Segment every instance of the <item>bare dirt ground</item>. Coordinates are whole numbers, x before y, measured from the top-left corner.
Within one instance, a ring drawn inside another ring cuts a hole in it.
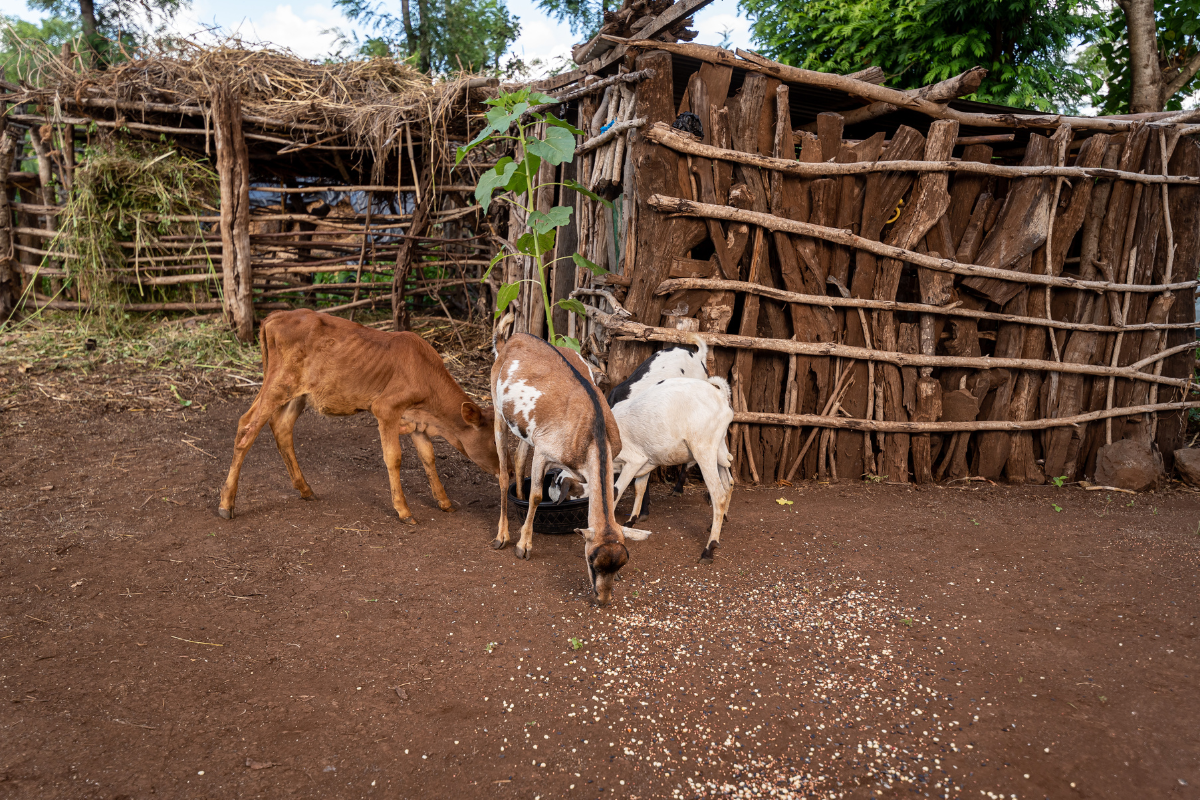
[[[1200,796],[1200,649],[1197,645],[1200,496],[1178,489],[1136,497],[1070,488],[969,485],[917,488],[851,483],[736,490],[717,561],[698,565],[710,512],[696,482],[678,499],[656,484],[651,540],[636,544],[611,608],[596,609],[588,593],[579,537],[536,536],[532,562],[489,549],[498,510],[498,487],[443,442],[439,469],[458,511],[440,513],[406,439],[405,488],[421,525],[412,529],[394,520],[373,419],[303,417],[297,427],[298,455],[319,500],[297,498],[266,430],[248,457],[233,522],[214,514],[236,424],[254,391],[216,378],[143,395],[148,411],[136,411],[135,379],[111,362],[66,385],[47,363],[0,365],[0,798],[292,797],[682,797],[715,796],[1106,798]]]

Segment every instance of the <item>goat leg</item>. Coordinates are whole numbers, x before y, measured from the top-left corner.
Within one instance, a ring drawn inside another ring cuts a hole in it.
[[[527,560],[531,557],[532,545],[533,522],[537,507],[542,499],[544,480],[548,462],[544,454],[535,448],[533,454],[530,490],[528,501],[528,510],[525,521],[521,529],[521,534],[515,551],[518,558]]]
[[[503,549],[509,540],[507,509],[509,482],[509,453],[506,440],[506,426],[500,413],[496,413],[494,424],[494,436],[497,448],[499,468],[497,476],[500,486],[500,514],[497,534],[491,544],[493,549]]]

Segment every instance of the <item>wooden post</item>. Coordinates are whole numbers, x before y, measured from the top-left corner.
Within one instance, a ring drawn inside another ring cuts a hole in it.
[[[220,182],[220,200],[223,282],[224,291],[223,310],[239,341],[249,344],[254,338],[254,314],[252,296],[251,254],[249,236],[249,157],[243,133],[240,100],[231,90],[226,82],[217,86],[212,98],[212,113],[217,153],[217,166]]]
[[[16,139],[11,132],[5,130],[0,136],[0,321],[9,319],[14,312],[21,288],[19,277],[12,267],[13,263],[12,219],[8,198],[7,175],[11,171],[16,149]]]
[[[407,331],[410,327],[408,310],[404,292],[404,285],[412,265],[412,254],[415,244],[415,237],[421,236],[428,224],[434,195],[430,170],[426,165],[416,181],[418,198],[408,234],[402,241],[398,248],[392,283],[392,303],[393,331]]]

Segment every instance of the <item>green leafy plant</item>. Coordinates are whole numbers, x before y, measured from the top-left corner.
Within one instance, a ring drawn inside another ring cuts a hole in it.
[[[907,617],[900,620],[901,623],[907,627],[910,628],[913,626],[914,622],[912,618],[907,618]]]
[[[498,647],[498,642],[488,642],[484,647],[485,652],[492,653],[497,645]]]
[[[181,396],[176,386],[172,384],[168,387],[179,404],[181,408],[186,408],[192,406],[192,401]]]
[[[1056,504],[1052,504],[1052,508],[1056,511],[1054,512],[1059,512],[1064,511],[1062,507]]]
[[[583,642],[579,638],[575,637],[571,637],[569,640],[570,645],[573,650],[578,650],[582,648]]]
[[[486,101],[492,108],[487,114],[487,124],[471,143],[457,150],[456,165],[474,149],[487,143],[510,141],[515,143],[519,161],[506,155],[479,177],[475,193],[476,199],[485,214],[493,200],[510,203],[525,212],[528,229],[515,243],[517,253],[501,252],[493,258],[482,279],[487,279],[495,266],[507,257],[532,256],[537,268],[537,277],[503,284],[497,294],[496,317],[500,316],[518,296],[523,282],[535,283],[542,296],[549,342],[579,350],[578,340],[555,333],[553,325],[550,294],[545,272],[553,263],[570,259],[578,266],[600,276],[608,272],[578,253],[547,258],[555,252],[557,229],[569,224],[573,209],[568,206],[556,206],[546,211],[537,210],[534,201],[540,187],[564,186],[612,208],[610,203],[573,180],[538,182],[538,174],[542,164],[560,165],[574,160],[575,136],[584,132],[548,112],[534,110],[535,106],[554,102],[553,98],[525,87],[512,92],[502,92],[494,99]],[[583,304],[574,299],[561,299],[555,305],[582,316],[586,313]],[[540,123],[545,123],[544,133],[539,137],[533,129]]]
[[[1057,487],[1061,488],[1063,487],[1068,476],[1064,475],[1062,476],[1052,477],[1051,482]]]

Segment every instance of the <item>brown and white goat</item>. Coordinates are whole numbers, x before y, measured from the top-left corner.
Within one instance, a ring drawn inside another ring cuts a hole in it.
[[[293,446],[293,427],[308,401],[321,415],[346,416],[367,410],[376,417],[391,488],[392,503],[402,522],[416,524],[400,484],[401,435],[410,435],[424,467],[434,496],[443,512],[454,510],[436,471],[431,436],[440,436],[490,474],[501,473],[493,431],[493,411],[474,404],[450,375],[436,351],[416,334],[377,331],[338,317],[305,309],[271,313],[263,323],[260,332],[264,379],[257,398],[239,421],[231,467],[221,493],[219,514],[226,519],[232,518],[243,459],[264,425],[269,423],[291,480],[303,499],[315,499],[301,472]]]
[[[497,357],[490,374],[495,408],[495,439],[500,461],[501,506],[498,533],[491,546],[501,550],[510,540],[507,515],[509,464],[504,444],[506,429],[532,448],[531,484],[528,509],[516,548],[517,557],[527,559],[531,556],[533,519],[542,497],[543,478],[549,465],[558,465],[584,478],[590,487],[599,487],[589,495],[588,528],[583,531],[589,580],[601,606],[610,602],[613,582],[629,558],[625,538],[645,538],[644,532],[625,529],[616,521],[613,494],[613,458],[621,450],[620,432],[604,397],[591,380],[589,368],[578,353],[527,334],[517,334],[497,346]]]

